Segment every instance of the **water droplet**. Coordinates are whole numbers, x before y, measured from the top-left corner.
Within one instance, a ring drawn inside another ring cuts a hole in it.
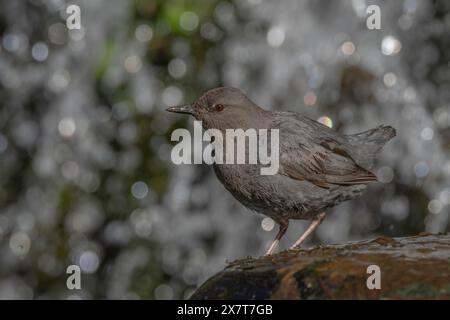
[[[348,42],[343,43],[341,47],[341,51],[346,55],[348,56],[352,55],[355,51],[356,50],[355,45],[350,41],[346,41]]]
[[[76,129],[75,121],[71,118],[70,117],[66,117],[61,120],[58,125],[58,130],[60,134],[64,137],[68,138],[72,136],[75,133]]]
[[[400,52],[402,45],[401,47],[401,42],[394,37],[390,35],[383,38],[381,46],[381,50],[383,54],[388,56],[393,55],[394,55]]]
[[[441,202],[435,198],[428,203],[428,210],[433,214],[439,214],[441,212],[442,208],[443,207]]]
[[[427,163],[423,161],[416,163],[414,170],[416,177],[422,178],[427,176],[429,172],[429,167]]]
[[[135,35],[136,39],[140,42],[148,42],[152,39],[153,35],[153,31],[151,27],[149,25],[145,24],[142,24],[138,26],[135,31]]]
[[[383,183],[389,183],[393,180],[394,174],[394,172],[391,167],[385,166],[383,167],[382,167],[378,170],[377,175],[378,180]]]
[[[396,84],[397,80],[397,78],[395,74],[390,72],[384,75],[383,80],[384,84],[388,87],[392,87]]]
[[[27,254],[29,251],[31,246],[31,242],[29,237],[27,233],[21,232],[16,232],[11,236],[9,244],[11,249],[12,253],[18,256],[22,256]]]
[[[196,29],[199,23],[199,19],[196,13],[189,11],[185,11],[180,17],[179,23],[182,29],[186,30],[187,31],[192,31]]]
[[[133,196],[137,199],[142,199],[146,197],[148,193],[148,187],[146,183],[141,181],[136,181],[132,186],[131,191]]]
[[[34,44],[32,48],[32,56],[35,60],[39,61],[43,61],[47,59],[48,55],[49,52],[48,47],[45,43],[41,42],[37,42],[39,43]]]
[[[186,64],[182,59],[181,59],[176,58],[176,59],[171,60],[168,65],[168,71],[171,76],[176,79],[182,78],[185,74],[187,69]]]
[[[173,298],[173,290],[169,285],[165,284],[161,284],[156,288],[154,292],[155,298],[157,300],[169,300]]]
[[[315,93],[311,91],[308,91],[304,96],[304,101],[305,105],[310,106],[311,106],[315,105],[317,101],[317,97]]]
[[[320,123],[322,123],[322,124],[331,128],[333,127],[333,123],[331,119],[332,118],[330,118],[326,116],[323,116],[318,119],[319,124]]]
[[[283,43],[285,39],[285,32],[283,28],[278,26],[271,27],[267,34],[267,41],[270,46],[275,47],[280,47]]]
[[[93,273],[98,269],[99,263],[99,258],[97,254],[95,252],[91,251],[87,251],[82,253],[79,259],[79,264],[82,271],[89,274]]]
[[[432,140],[434,135],[434,131],[430,128],[428,127],[424,127],[426,128],[423,128],[420,134],[421,138],[424,140],[428,141]]]
[[[264,231],[270,231],[274,228],[275,224],[272,218],[266,217],[261,222],[261,226]]]
[[[131,55],[126,58],[124,64],[125,70],[130,73],[136,73],[140,70],[142,66],[142,62],[140,58],[136,55]]]

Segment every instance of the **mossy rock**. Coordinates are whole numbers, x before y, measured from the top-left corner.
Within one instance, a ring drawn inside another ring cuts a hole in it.
[[[382,237],[369,241],[356,242],[343,245],[318,246],[311,249],[301,249],[285,251],[271,256],[241,259],[231,263],[223,270],[208,280],[196,290],[190,299],[450,299],[450,235],[441,235],[422,234],[412,237],[394,238]],[[367,269],[371,264],[380,267],[380,288],[369,289],[367,285],[368,279],[372,274]]]

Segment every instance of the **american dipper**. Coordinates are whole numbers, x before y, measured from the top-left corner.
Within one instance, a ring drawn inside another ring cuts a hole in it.
[[[396,135],[395,129],[384,125],[356,134],[342,135],[322,124],[295,112],[266,111],[257,105],[238,89],[229,87],[220,87],[208,91],[192,104],[167,108],[167,111],[190,114],[201,121],[204,129],[217,129],[224,133],[226,129],[279,129],[279,169],[275,175],[260,175],[260,164],[214,164],[214,170],[218,178],[229,192],[246,207],[272,218],[279,226],[279,230],[266,254],[272,254],[287,230],[290,219],[305,219],[312,220],[311,224],[290,249],[300,246],[311,233],[317,228],[324,218],[326,209],[362,194],[369,182],[377,181],[376,175],[369,171],[373,164],[375,156],[379,153],[384,144]]]

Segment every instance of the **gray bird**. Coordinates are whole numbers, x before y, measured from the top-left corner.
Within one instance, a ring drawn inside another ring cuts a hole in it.
[[[229,192],[246,207],[272,218],[279,226],[279,230],[266,254],[272,254],[287,230],[290,219],[303,219],[312,220],[311,224],[291,248],[299,247],[305,240],[320,224],[325,217],[325,210],[362,194],[369,182],[378,180],[370,170],[377,155],[385,143],[397,135],[394,128],[382,125],[360,133],[349,135],[342,135],[322,124],[295,112],[266,111],[257,105],[238,89],[229,87],[222,87],[207,91],[193,104],[168,108],[167,111],[190,114],[202,122],[204,129],[216,128],[223,132],[227,129],[279,129],[279,169],[276,175],[260,175],[261,164],[214,164],[214,170],[218,178]]]

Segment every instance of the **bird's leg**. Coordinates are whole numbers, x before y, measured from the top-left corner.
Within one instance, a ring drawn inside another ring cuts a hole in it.
[[[288,220],[284,221],[285,220],[282,220],[278,222],[279,224],[279,230],[275,238],[271,244],[265,255],[269,255],[273,253],[277,246],[278,246],[279,242],[286,232],[288,228],[289,222]]]
[[[300,246],[313,232],[321,223],[325,217],[326,216],[325,212],[322,212],[316,217],[307,229],[296,242],[292,245],[290,249],[293,249]]]

